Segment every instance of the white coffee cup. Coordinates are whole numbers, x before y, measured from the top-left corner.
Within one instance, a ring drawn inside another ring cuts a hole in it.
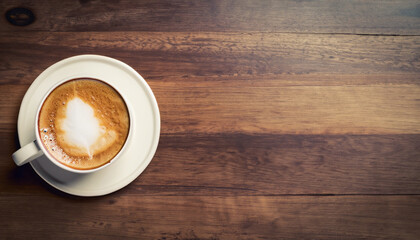
[[[34,127],[36,139],[21,148],[12,154],[12,158],[17,166],[20,166],[32,161],[42,156],[46,156],[48,159],[50,161],[60,168],[70,172],[77,173],[91,173],[97,171],[106,167],[118,160],[128,144],[132,130],[133,119],[128,102],[124,96],[121,92],[117,91],[125,103],[127,107],[128,115],[130,120],[130,124],[127,138],[123,146],[116,156],[115,156],[107,163],[96,168],[83,170],[69,167],[63,164],[54,158],[45,147],[42,143],[39,131],[39,117],[41,109],[45,101],[52,91],[64,83],[75,79],[70,77],[69,79],[65,79],[59,82],[55,85],[46,93],[37,109],[35,118]],[[105,83],[112,87],[116,90],[118,89],[110,83],[103,80],[99,80]],[[82,78],[81,76],[76,78]]]

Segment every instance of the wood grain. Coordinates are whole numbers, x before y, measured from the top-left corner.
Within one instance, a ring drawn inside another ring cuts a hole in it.
[[[101,53],[123,60],[139,71],[149,82],[157,97],[162,115],[162,131],[168,133],[207,132],[212,134],[226,131],[250,133],[301,134],[416,134],[420,133],[419,82],[419,37],[396,37],[329,35],[312,35],[261,33],[242,34],[234,33],[141,33],[122,32],[117,35],[96,32],[79,34],[65,33],[17,33],[7,39],[6,34],[0,35],[3,84],[9,83],[8,89],[15,84],[25,84],[17,87],[20,94],[49,64],[78,53]],[[4,116],[2,121],[12,125],[15,121],[9,116]],[[21,46],[32,51],[30,56]],[[17,94],[16,105],[22,96]]]
[[[167,197],[117,194],[100,198],[85,199],[75,198],[62,198],[51,195],[25,197],[31,205],[20,205],[21,196],[13,196],[1,195],[0,202],[2,209],[9,209],[1,212],[0,225],[0,233],[4,238],[22,239],[28,236],[36,236],[43,239],[108,238],[141,239],[272,239],[279,235],[286,239],[306,238],[310,236],[315,239],[414,239],[419,236],[420,212],[420,198],[416,196],[309,196],[281,197],[271,196],[249,197],[244,196],[236,197],[197,197],[179,196]],[[31,227],[20,223],[29,222]],[[43,211],[51,208],[55,210]],[[39,221],[41,216],[44,221]]]
[[[338,86],[291,86],[283,87],[281,81],[270,81],[224,83],[226,82],[209,83],[195,82],[170,84],[151,84],[159,98],[158,102],[161,107],[163,129],[169,132],[205,132],[210,133],[231,132],[285,134],[385,134],[408,133],[416,134],[420,133],[420,110],[419,105],[420,85],[382,85],[354,86],[350,85]],[[184,109],[175,113],[169,109]],[[296,80],[288,76],[287,80]]]
[[[229,134],[211,135],[207,134],[195,135],[172,135],[162,134],[156,156],[144,173],[134,182],[126,188],[126,192],[147,195],[221,195],[267,195],[290,194],[420,194],[420,162],[415,160],[420,159],[420,135],[295,135],[259,135]],[[0,180],[0,184],[3,188],[2,192],[12,194],[40,194],[45,191],[45,187],[30,167],[18,168],[10,161],[0,162],[0,174],[5,177]],[[0,151],[1,156],[11,155],[15,146],[13,133],[8,134],[2,133],[0,143],[5,148]],[[27,174],[27,180],[20,179]]]
[[[275,79],[254,81],[184,81],[180,80],[173,83],[157,81],[149,82],[156,95],[162,117],[162,133],[217,133],[228,132],[280,134],[420,134],[420,110],[419,105],[420,85],[410,84],[347,85],[339,86],[288,86],[288,82],[297,82],[299,78],[287,76],[284,83]],[[14,99],[13,104],[4,104],[4,108],[11,108],[8,114],[0,115],[0,121],[12,129],[16,121],[16,113],[23,93],[28,87],[24,85],[2,85],[0,89],[4,89],[0,94],[3,99]],[[13,87],[19,94],[13,96],[6,90]],[[349,81],[353,80],[351,76]]]
[[[33,10],[37,18],[36,22],[24,28],[12,26],[6,22],[2,17],[0,21],[0,31],[68,31],[72,32],[93,31],[155,31],[174,32],[181,31],[196,32],[207,31],[230,32],[247,31],[323,33],[380,34],[403,34],[416,35],[420,34],[419,5],[417,0],[377,1],[349,0],[285,1],[267,1],[249,0],[237,2],[233,1],[137,1],[121,0],[117,2],[113,1],[91,1],[87,0],[73,1],[43,1],[7,0],[0,2],[2,13],[9,8],[16,6],[24,6]]]
[[[405,37],[397,36],[372,36],[297,34],[265,33],[197,33],[183,32],[179,33],[153,32],[119,32],[115,34],[109,34],[105,32],[59,33],[30,32],[9,34],[0,32],[0,68],[4,83],[29,84],[46,68],[61,59],[80,54],[101,54],[122,60],[138,71],[148,80],[164,80],[175,83],[179,78],[191,80],[217,80],[222,77],[240,77],[256,81],[265,75],[275,80],[283,75],[328,74],[339,80],[339,75],[357,74],[361,75],[372,74],[381,74],[389,80],[388,74],[404,74],[404,76],[396,76],[396,81],[404,80],[406,74],[415,74],[417,84],[420,70],[420,36]],[[316,80],[321,77],[313,76]]]

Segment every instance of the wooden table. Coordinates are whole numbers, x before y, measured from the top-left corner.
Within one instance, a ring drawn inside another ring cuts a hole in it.
[[[295,239],[420,239],[420,5],[418,0],[374,1],[345,0],[293,1],[125,1],[39,1],[7,0],[1,2],[0,39],[0,239]],[[30,166],[16,167],[10,156],[19,147],[16,128],[19,106],[26,91],[35,78],[50,65],[64,58],[87,53],[105,55],[124,61],[138,71],[147,81],[155,93],[160,109],[162,126],[159,147],[149,167],[132,183],[120,191],[101,197],[86,198],[67,195],[52,188],[39,177]],[[28,7],[36,16],[36,22],[24,27],[10,25],[3,16],[6,10],[17,6]]]

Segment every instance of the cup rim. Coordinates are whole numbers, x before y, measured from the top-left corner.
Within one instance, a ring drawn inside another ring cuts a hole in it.
[[[36,141],[38,146],[46,157],[48,158],[50,162],[63,169],[75,173],[82,173],[80,174],[92,173],[102,169],[110,165],[117,160],[124,151],[132,134],[133,117],[130,105],[126,99],[121,93],[116,86],[104,80],[92,77],[86,76],[74,76],[72,77],[67,77],[59,81],[50,88],[45,94],[36,112],[35,123],[35,129]],[[38,129],[40,112],[45,101],[52,91],[63,84],[77,79],[89,79],[99,81],[113,88],[120,96],[123,100],[127,108],[128,113],[129,117],[129,129],[128,134],[122,148],[120,150],[111,160],[104,164],[96,168],[83,170],[81,169],[75,169],[65,165],[60,162],[51,155],[42,142]]]

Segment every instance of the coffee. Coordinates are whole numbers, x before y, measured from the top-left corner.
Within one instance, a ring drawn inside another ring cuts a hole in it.
[[[130,120],[127,107],[121,95],[113,88],[104,82],[94,79],[81,78],[68,81],[55,88],[49,95],[44,102],[39,113],[38,126],[39,135],[43,144],[50,155],[63,164],[69,167],[81,170],[94,169],[107,163],[113,159],[119,152],[122,148],[127,138],[130,126]]]

